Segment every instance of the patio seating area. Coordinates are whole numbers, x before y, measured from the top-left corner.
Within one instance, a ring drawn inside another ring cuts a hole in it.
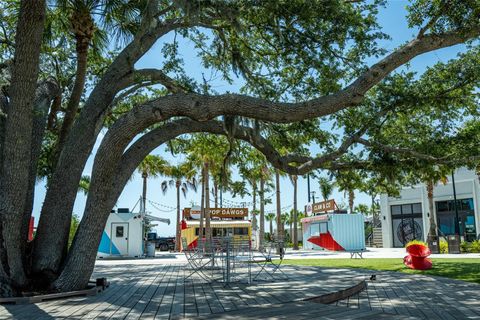
[[[206,282],[222,282],[225,286],[233,282],[242,282],[250,284],[254,281],[274,281],[280,279],[287,279],[286,274],[282,272],[281,267],[286,252],[285,248],[284,241],[279,240],[268,242],[262,250],[253,250],[250,241],[247,239],[236,240],[230,237],[218,237],[210,239],[212,241],[199,241],[196,247],[188,247],[186,239],[182,238],[182,244],[184,254],[187,261],[185,280],[191,279],[194,276],[198,276],[202,280]]]
[[[288,280],[255,281],[251,284],[241,281],[231,282],[227,287],[221,282],[206,282],[197,273],[184,281],[189,272],[182,255],[165,253],[155,259],[97,261],[94,277],[104,276],[110,280],[111,286],[101,294],[91,297],[79,297],[63,300],[55,300],[26,305],[0,305],[0,319],[87,319],[173,319],[190,318],[231,319],[241,317],[247,319],[262,319],[270,317],[281,319],[292,317],[296,319],[310,319],[320,316],[326,319],[356,319],[369,318],[410,319],[478,319],[480,315],[480,285],[431,276],[409,275],[392,272],[376,272],[377,281],[369,281],[372,271],[356,269],[328,269],[282,265],[281,269],[288,276]],[[347,299],[328,305],[305,301],[310,298],[326,295],[352,287],[363,280],[367,281],[367,289]]]

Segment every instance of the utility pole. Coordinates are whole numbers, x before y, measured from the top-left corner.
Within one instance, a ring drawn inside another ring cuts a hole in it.
[[[307,177],[307,186],[308,198],[308,202],[309,204],[311,199],[310,194],[310,175],[308,172]]]
[[[223,188],[221,184],[220,187],[220,208],[223,208]]]

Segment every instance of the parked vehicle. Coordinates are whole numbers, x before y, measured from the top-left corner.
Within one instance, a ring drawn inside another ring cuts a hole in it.
[[[175,248],[175,237],[159,237],[156,232],[151,232],[147,234],[147,241],[154,242],[155,242],[155,246],[157,250],[164,251],[173,251]]]

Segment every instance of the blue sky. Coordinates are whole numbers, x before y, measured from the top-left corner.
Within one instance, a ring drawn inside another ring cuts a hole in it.
[[[380,10],[379,22],[384,32],[390,35],[392,39],[381,43],[389,52],[415,36],[417,30],[409,29],[405,18],[407,1],[388,1],[387,7]],[[175,218],[176,194],[172,188],[164,196],[160,189],[160,184],[165,178],[148,179],[148,193],[147,198],[152,201],[155,206],[147,202],[147,211],[151,211],[153,215],[166,218],[170,218],[172,222],[169,226],[160,223],[156,230],[163,236],[173,235]],[[455,46],[419,56],[410,62],[409,66],[410,70],[421,72],[438,61],[446,61],[453,58],[464,49],[464,46]],[[203,71],[208,79],[210,71],[204,70],[201,66],[191,43],[187,41],[182,41],[180,51],[185,62],[185,68],[188,74],[197,77],[200,81]],[[117,203],[117,207],[125,207],[132,208],[137,202],[142,192],[142,181],[139,174],[135,173],[134,177],[126,186]],[[162,60],[160,50],[162,43],[158,42],[139,62],[136,68],[155,67],[161,66]],[[288,178],[283,178],[281,182],[281,205],[290,211],[293,199],[293,186]],[[34,210],[34,216],[37,223],[45,193],[45,182],[39,182],[36,187]],[[231,91],[236,93],[242,83],[240,79],[230,85],[218,78],[213,81],[213,89],[219,92]],[[299,210],[307,201],[307,183],[305,179],[299,178],[298,192]],[[190,191],[185,198],[181,197],[182,207],[189,206],[192,202],[199,203],[201,194]],[[161,146],[151,153],[160,155],[173,162],[181,161],[185,158],[181,155],[173,157],[165,151],[165,147]],[[87,198],[82,194],[78,193],[73,212],[81,216]],[[103,135],[101,134],[83,173],[90,175],[93,162],[93,157]],[[356,206],[361,203],[370,204],[371,200],[367,195],[357,192],[355,202]],[[240,204],[242,202],[250,202],[251,198],[242,199],[238,197],[234,198],[228,193],[223,198],[228,201]],[[333,197],[338,203],[347,202],[343,194],[335,190]],[[316,197],[320,198],[318,183],[312,179],[310,188],[316,192]],[[276,199],[272,198],[272,204],[266,205],[266,211],[274,211]],[[315,153],[315,147],[312,147],[311,151]],[[240,180],[237,175],[234,180]],[[375,63],[374,59],[368,63]]]

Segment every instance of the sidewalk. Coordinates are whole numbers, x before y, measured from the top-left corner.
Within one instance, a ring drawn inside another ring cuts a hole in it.
[[[295,251],[289,248],[285,256],[285,259],[350,259],[350,253],[339,251],[317,250],[301,250]],[[363,254],[363,258],[397,258],[402,259],[405,257],[406,253],[404,248],[369,248]],[[465,258],[480,259],[480,253],[467,253],[463,254],[432,254],[429,258]]]

